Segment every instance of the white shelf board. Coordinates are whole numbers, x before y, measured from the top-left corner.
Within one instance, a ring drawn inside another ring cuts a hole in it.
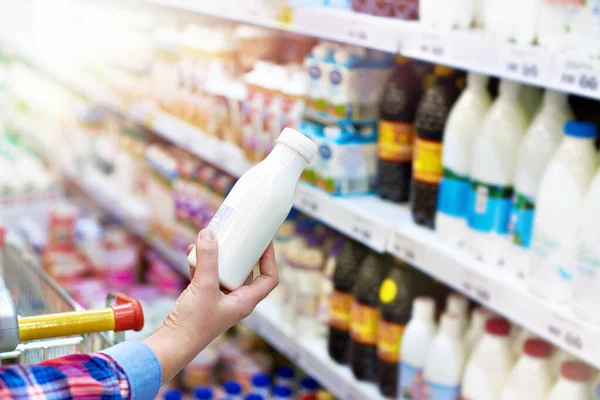
[[[562,91],[600,100],[600,60],[592,61],[570,54],[553,52],[540,47],[519,45],[497,41],[489,37],[481,30],[446,31],[429,29],[414,21],[406,21],[357,13],[347,10],[317,7],[298,7],[291,10],[291,18],[285,20],[268,9],[253,9],[242,6],[233,7],[227,0],[215,1],[180,0],[142,0],[146,2],[190,11],[209,16],[276,29],[282,29],[305,35],[391,52],[398,52],[408,57],[447,65],[480,73]]]

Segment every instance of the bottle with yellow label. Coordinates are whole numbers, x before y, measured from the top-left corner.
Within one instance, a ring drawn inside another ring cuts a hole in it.
[[[392,256],[370,253],[365,258],[361,265],[355,278],[355,285],[353,293],[353,300],[351,310],[349,359],[353,372],[357,379],[376,382],[377,378],[377,333],[380,316],[379,301],[379,288],[389,268],[394,262]]]
[[[443,174],[442,159],[442,143],[446,121],[450,111],[459,93],[457,77],[454,70],[448,67],[436,65],[435,70],[435,82],[425,93],[419,104],[415,120],[416,136],[413,154],[413,159],[411,197],[411,209],[414,221],[418,224],[433,228],[437,209],[438,189]]]

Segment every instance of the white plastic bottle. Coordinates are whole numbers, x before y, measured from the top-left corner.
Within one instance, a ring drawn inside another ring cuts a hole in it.
[[[594,144],[596,129],[595,124],[571,121],[565,125],[565,137],[552,157],[540,183],[532,241],[532,258],[528,279],[529,286],[533,293],[541,297],[559,302],[567,301],[573,288],[578,225],[581,218],[588,217],[582,214],[583,198],[596,171],[598,158]]]
[[[482,338],[485,332],[485,327],[487,320],[493,315],[490,311],[485,308],[481,307],[477,307],[472,311],[471,320],[469,327],[465,335],[464,342],[467,356],[471,356],[470,355],[480,339]]]
[[[515,26],[514,37],[517,44],[522,45],[531,45],[536,37],[541,5],[543,0],[519,0],[519,12],[513,14]]]
[[[450,112],[445,128],[442,160],[444,173],[441,181],[435,225],[438,235],[444,240],[454,244],[461,245],[465,238],[466,228],[467,201],[469,193],[469,179],[472,155],[472,150],[475,138],[479,131],[481,121],[491,105],[491,97],[487,89],[488,80],[487,76],[470,72],[467,77],[467,87],[461,94]]]
[[[507,320],[500,318],[491,318],[486,323],[486,332],[479,342],[476,346],[467,364],[462,384],[461,397],[470,400],[494,400],[499,399],[501,391],[514,364],[514,358],[510,346],[510,324]]]
[[[457,318],[459,325],[459,330],[461,337],[465,332],[467,327],[468,313],[468,300],[463,296],[457,293],[452,293],[447,297],[446,307],[444,311],[445,313],[452,314]]]
[[[524,328],[522,328],[513,335],[512,345],[512,349],[514,356],[518,359],[522,355],[524,343],[529,339],[533,339],[537,337],[530,331]],[[513,329],[517,326],[513,325]]]
[[[543,103],[540,111],[528,129],[519,149],[515,180],[515,191],[513,201],[510,230],[512,246],[507,257],[508,264],[518,277],[524,278],[529,259],[529,249],[531,242],[537,192],[542,175],[551,157],[562,140],[562,133],[565,123],[572,118],[572,112],[567,102],[568,94],[551,90],[547,90],[544,96]]]
[[[567,31],[571,19],[571,15],[570,11],[572,2],[551,0],[542,0],[541,3],[537,28],[537,38],[540,46],[553,50],[565,50],[569,38]]]
[[[465,358],[464,346],[460,336],[460,327],[458,319],[454,315],[445,313],[441,316],[440,328],[432,343],[428,354],[426,360],[424,371],[424,376],[430,399],[441,400],[453,400],[457,399],[460,391],[460,383],[464,366]]]
[[[591,378],[591,368],[583,363],[573,361],[562,363],[561,370],[561,377],[553,388],[546,400],[590,400],[590,395],[589,382]]]
[[[297,184],[303,169],[317,153],[317,146],[304,135],[290,128],[285,128],[277,140],[276,146],[264,161],[254,166],[239,179],[207,227],[215,233],[219,247],[218,258],[220,283],[226,288],[232,290],[241,286],[289,213],[292,206]],[[188,263],[192,266],[196,266],[196,252],[194,247],[188,257]]]
[[[600,201],[600,173],[597,173],[583,201],[582,211],[579,219],[576,266],[574,270],[575,278],[575,288],[572,299],[572,308],[575,314],[587,321],[600,325],[600,299],[598,295],[600,291],[600,229],[597,225]]]
[[[469,242],[468,248],[478,260],[502,265],[509,246],[508,234],[517,154],[521,141],[527,127],[527,118],[520,101],[520,84],[504,79],[501,83],[499,97],[492,106],[481,124],[481,132],[476,138],[473,148],[473,160],[471,170],[471,187],[468,210]]]
[[[434,319],[435,309],[435,303],[433,299],[428,297],[418,297],[413,301],[412,310],[412,316],[404,332],[401,344],[400,357],[401,362],[399,372],[399,383],[398,385],[400,396],[411,398],[422,398],[423,383],[423,370],[430,347],[435,335],[436,327]]]
[[[500,400],[544,400],[552,388],[553,383],[553,377],[550,362],[550,357],[552,352],[552,348],[550,344],[540,339],[528,339],[523,346],[523,353],[510,373],[500,396]]]

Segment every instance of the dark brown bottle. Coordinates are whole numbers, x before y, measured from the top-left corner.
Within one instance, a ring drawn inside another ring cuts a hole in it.
[[[378,166],[376,186],[377,195],[382,198],[396,202],[408,201],[412,171],[413,142],[415,133],[414,124],[417,109],[422,93],[422,82],[415,70],[411,61],[405,57],[397,56],[396,60],[397,66],[387,83],[382,99],[380,103],[378,149]]]
[[[367,255],[359,268],[353,294],[350,329],[350,343],[349,360],[355,377],[360,380],[377,382],[377,329],[380,316],[378,291],[389,266],[394,262],[392,256],[373,253]]]
[[[438,190],[443,171],[442,162],[442,144],[445,126],[448,115],[459,93],[457,82],[457,77],[453,69],[436,64],[435,71],[435,82],[424,94],[419,104],[415,121],[416,133],[416,138],[414,147],[411,196],[411,208],[413,219],[417,224],[427,226],[433,229],[437,207]]]
[[[380,313],[380,319],[378,327],[377,349],[378,367],[378,380],[380,392],[386,397],[396,398],[397,394],[401,343],[405,328],[410,320],[413,300],[417,297],[426,295],[430,296],[436,292],[436,284],[431,278],[413,267],[398,260],[390,268],[379,289]]]
[[[353,291],[359,266],[369,251],[368,248],[361,244],[352,240],[348,240],[344,245],[341,250],[338,257],[333,278],[333,291],[330,297],[330,301],[328,343],[328,351],[330,356],[337,362],[343,364],[348,363],[348,350],[350,339],[349,335],[351,307],[353,299]]]

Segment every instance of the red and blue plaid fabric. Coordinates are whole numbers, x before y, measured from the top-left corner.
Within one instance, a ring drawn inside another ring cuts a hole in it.
[[[47,361],[37,365],[25,366],[19,365],[0,367],[0,400],[17,399],[40,400],[118,400],[130,398],[130,388],[127,376],[119,364],[110,357],[104,354],[98,353],[94,354],[77,354]]]

